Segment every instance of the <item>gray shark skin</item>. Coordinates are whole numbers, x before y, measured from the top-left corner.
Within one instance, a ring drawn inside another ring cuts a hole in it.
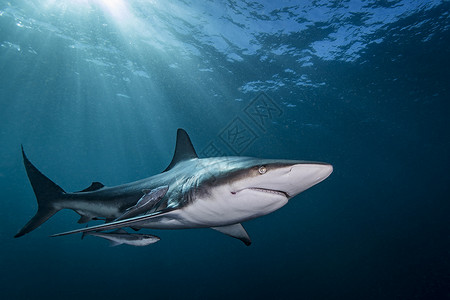
[[[113,221],[117,221],[134,217],[147,212],[153,208],[166,194],[169,188],[168,186],[162,186],[164,187],[159,187],[148,192],[143,195],[133,207],[128,208],[123,214]]]
[[[122,229],[117,230],[112,232],[88,232],[83,234],[82,239],[86,235],[94,236],[106,239],[110,241],[110,246],[112,247],[120,245],[125,244],[133,246],[146,246],[157,242],[161,239],[157,236],[146,234],[137,234],[129,233]]]
[[[333,172],[333,167],[328,163],[293,160],[263,159],[248,157],[220,157],[198,158],[188,134],[182,129],[178,129],[175,151],[172,161],[162,173],[134,182],[108,188],[101,183],[95,182],[83,191],[72,193],[67,193],[35,168],[28,159],[22,149],[24,161],[28,176],[37,198],[38,210],[36,214],[19,232],[16,237],[22,236],[36,228],[61,209],[71,209],[81,215],[80,223],[92,219],[105,219],[107,223],[52,235],[58,236],[76,233],[99,231],[128,227],[136,228],[171,229],[211,228],[242,241],[248,246],[252,241],[240,223],[268,214],[282,207],[293,197],[327,178]],[[135,206],[145,190],[151,190],[164,186],[169,187],[165,195],[147,214],[121,220],[109,222],[119,217],[129,208]]]

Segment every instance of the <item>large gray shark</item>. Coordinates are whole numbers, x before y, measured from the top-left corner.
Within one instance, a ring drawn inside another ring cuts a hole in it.
[[[241,240],[248,246],[252,242],[241,223],[270,213],[282,207],[293,197],[327,178],[333,172],[333,167],[326,163],[291,160],[263,159],[248,157],[220,157],[198,158],[188,134],[182,129],[178,129],[174,156],[168,167],[161,173],[142,180],[108,188],[101,183],[95,182],[89,187],[79,192],[67,193],[36,169],[28,159],[22,149],[24,163],[38,202],[38,212],[19,232],[15,237],[19,237],[35,229],[60,210],[65,208],[75,210],[81,217],[79,224],[94,219],[106,219],[105,224],[70,231],[53,235],[58,236],[76,233],[99,231],[127,227],[138,228],[170,229],[211,228]],[[170,187],[164,196],[147,214],[113,222],[129,208],[134,206],[147,190],[152,190],[162,186]]]

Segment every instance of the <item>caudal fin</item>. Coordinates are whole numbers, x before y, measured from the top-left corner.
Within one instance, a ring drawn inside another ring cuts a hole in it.
[[[61,209],[55,207],[55,202],[63,197],[65,193],[63,189],[57,185],[44,175],[30,162],[26,156],[22,145],[22,151],[23,159],[27,174],[37,199],[38,205],[38,210],[34,217],[15,235],[16,238],[24,235],[32,231],[41,225],[58,211]]]

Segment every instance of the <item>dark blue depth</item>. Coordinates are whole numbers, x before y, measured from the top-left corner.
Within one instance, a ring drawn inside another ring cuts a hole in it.
[[[227,1],[57,1],[0,1],[0,271],[0,294],[2,299],[450,299],[449,224],[450,154],[450,3],[446,1]],[[35,213],[37,205],[22,162],[20,144],[36,167],[67,191],[80,191],[96,180],[110,186],[144,178],[165,170],[172,157],[177,127],[187,129],[199,156],[241,155],[268,158],[303,159],[333,163],[334,171],[330,178],[293,199],[279,211],[244,224],[254,243],[250,247],[209,229],[168,231],[149,230],[162,240],[146,247],[121,246],[110,248],[105,240],[76,236],[49,238],[51,234],[79,228],[77,213],[62,210],[32,233],[14,240],[13,236]]]

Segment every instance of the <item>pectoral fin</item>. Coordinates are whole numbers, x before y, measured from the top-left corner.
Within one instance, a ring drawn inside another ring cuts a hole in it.
[[[110,242],[109,246],[112,247],[118,246],[124,244],[116,241],[110,241]]]
[[[236,223],[236,224],[226,226],[214,227],[210,227],[213,229],[222,233],[240,240],[245,243],[246,246],[249,246],[251,244],[251,240],[248,234],[244,228],[240,223]]]

